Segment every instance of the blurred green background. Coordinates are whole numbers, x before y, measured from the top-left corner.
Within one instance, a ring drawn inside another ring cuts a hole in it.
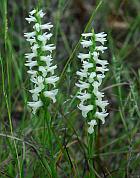
[[[58,161],[60,177],[84,177],[86,170],[86,162],[83,154],[80,148],[80,143],[84,144],[83,128],[84,120],[76,107],[76,102],[71,100],[76,93],[76,89],[74,84],[77,80],[76,73],[80,66],[79,60],[77,58],[77,54],[82,50],[78,42],[81,34],[87,25],[87,31],[94,27],[96,33],[104,31],[108,34],[106,46],[108,47],[107,52],[101,57],[109,61],[109,71],[103,84],[102,88],[110,104],[108,108],[109,114],[105,124],[99,128],[99,137],[97,142],[98,152],[95,156],[97,167],[97,177],[102,177],[123,178],[121,177],[135,178],[140,176],[140,86],[140,0],[102,0],[104,1],[94,0],[0,0],[0,95],[0,177],[13,177],[18,176],[16,169],[16,157],[13,151],[12,140],[22,139],[17,144],[17,150],[22,150],[25,146],[23,139],[37,148],[40,156],[39,158],[34,150],[30,150],[28,143],[27,146],[27,152],[19,153],[19,158],[23,161],[22,166],[25,177],[46,177],[42,170],[41,164],[39,161],[44,154],[41,150],[41,144],[39,138],[41,138],[39,131],[41,127],[37,119],[31,119],[30,112],[27,108],[26,104],[30,97],[28,90],[30,87],[29,77],[26,72],[27,70],[24,65],[25,61],[24,54],[29,52],[29,46],[24,37],[24,32],[31,31],[31,26],[25,20],[31,10],[36,7],[40,7],[46,14],[44,22],[51,21],[54,26],[53,33],[53,39],[57,47],[54,56],[55,61],[58,65],[58,75],[62,77],[59,86],[61,87],[58,102],[55,106],[52,106],[52,112],[56,117],[55,125],[56,133],[61,137],[66,139],[67,144],[73,145],[69,147],[69,155],[77,171],[75,171],[67,165],[66,157]],[[10,121],[13,125],[13,129],[11,133]],[[6,136],[12,134],[12,139]],[[67,132],[64,131],[67,127]]]

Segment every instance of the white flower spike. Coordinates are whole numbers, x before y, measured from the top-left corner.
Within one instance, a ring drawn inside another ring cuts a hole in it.
[[[56,84],[56,83],[59,79],[60,78],[55,75],[54,74],[54,70],[58,67],[51,62],[53,62],[52,53],[55,48],[54,44],[50,44],[49,41],[53,34],[49,32],[53,26],[51,23],[43,24],[42,23],[42,18],[43,18],[45,14],[42,10],[39,11],[35,9],[30,12],[29,13],[29,18],[25,19],[30,23],[34,23],[33,27],[33,31],[24,34],[24,35],[29,43],[30,41],[31,51],[33,52],[25,54],[25,56],[27,60],[25,64],[30,69],[26,72],[30,75],[30,79],[33,84],[33,88],[29,91],[32,95],[32,102],[28,102],[28,107],[29,105],[32,109],[32,113],[35,114],[37,110],[45,105],[44,101],[46,100],[50,102],[51,99],[54,104],[56,101],[56,96],[59,90],[55,88]],[[46,33],[42,31],[47,30]]]
[[[78,84],[77,82],[76,85],[79,89],[78,95],[77,97],[80,101],[80,105],[79,103],[78,107],[82,112],[82,116],[87,119],[89,127],[88,129],[88,133],[91,134],[94,132],[94,128],[97,124],[98,119],[102,121],[102,124],[106,123],[105,122],[105,118],[108,114],[106,111],[105,107],[108,105],[108,101],[103,101],[102,98],[104,97],[104,93],[100,92],[99,88],[105,75],[104,75],[107,70],[108,72],[107,64],[109,63],[105,60],[103,60],[99,59],[99,57],[100,53],[104,53],[104,51],[108,48],[103,46],[106,40],[106,36],[108,35],[103,32],[95,34],[93,29],[92,33],[86,33],[82,34],[82,38],[83,38],[81,42],[82,46],[87,49],[86,53],[79,53],[78,58],[80,58],[82,63],[82,69],[79,70],[81,71],[77,71],[77,74],[79,78]],[[95,43],[98,42],[97,44]]]

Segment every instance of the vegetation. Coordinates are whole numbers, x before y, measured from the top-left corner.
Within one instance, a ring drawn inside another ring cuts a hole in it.
[[[17,177],[22,178],[56,178],[54,177],[63,178],[69,177],[80,178],[103,178],[123,178],[140,177],[140,140],[139,136],[140,120],[140,68],[139,58],[140,54],[139,48],[140,40],[139,36],[140,32],[140,4],[139,0],[121,0],[114,0],[110,1],[106,0],[93,2],[84,0],[20,0],[0,0],[0,67],[0,146],[0,177],[5,178],[13,178]],[[58,66],[57,73],[60,78],[57,87],[59,90],[56,103],[51,103],[47,117],[51,118],[51,130],[49,129],[43,112],[33,115],[26,103],[31,100],[31,95],[28,90],[31,86],[30,77],[27,73],[27,67],[25,67],[25,53],[29,52],[29,46],[24,37],[24,33],[31,30],[31,26],[27,24],[25,19],[30,11],[35,8],[40,8],[46,13],[44,21],[47,22],[51,21],[54,25],[53,32],[53,40],[56,46],[56,50],[53,56]],[[106,53],[102,54],[102,58],[109,61],[109,69],[104,80],[101,88],[109,102],[107,109],[108,114],[104,126],[99,122],[95,131],[93,143],[88,142],[89,134],[88,136],[85,120],[77,107],[78,102],[76,98],[77,88],[75,85],[78,79],[76,71],[80,69],[81,65],[80,61],[77,57],[78,53],[83,50],[80,45],[81,33],[90,31],[93,27],[96,33],[104,31],[108,34],[106,46],[109,48]],[[92,152],[89,158],[89,148],[91,148]]]

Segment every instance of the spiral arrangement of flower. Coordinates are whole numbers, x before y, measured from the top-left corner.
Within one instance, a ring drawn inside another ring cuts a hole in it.
[[[86,33],[82,34],[82,39],[81,43],[82,47],[87,49],[87,53],[79,53],[78,58],[80,58],[82,63],[82,69],[79,70],[81,71],[77,71],[77,74],[79,78],[78,84],[77,82],[76,85],[79,89],[77,97],[80,101],[80,103],[78,107],[82,112],[82,117],[87,118],[88,126],[89,124],[88,133],[91,134],[94,132],[94,128],[97,123],[97,119],[101,120],[104,125],[105,121],[105,118],[108,114],[105,108],[108,104],[108,101],[103,101],[104,93],[99,91],[99,88],[102,83],[102,81],[105,76],[105,72],[108,71],[107,64],[109,63],[105,60],[101,60],[100,57],[99,59],[100,53],[104,53],[104,51],[108,48],[103,46],[106,40],[106,36],[108,35],[103,32],[95,34],[93,29],[91,33]]]
[[[50,40],[52,36],[52,32],[51,34],[50,31],[53,26],[51,23],[42,24],[42,18],[44,17],[45,13],[44,14],[42,10],[38,10],[40,11],[34,9],[29,13],[29,17],[25,19],[30,23],[34,23],[32,32],[25,33],[24,36],[25,36],[27,41],[30,42],[31,49],[31,53],[24,54],[27,59],[27,60],[25,65],[29,67],[28,74],[30,74],[30,79],[33,84],[33,89],[29,90],[29,91],[32,95],[32,100],[34,101],[28,102],[28,104],[32,109],[32,113],[35,114],[37,110],[41,107],[50,103],[50,99],[54,102],[56,102],[56,96],[58,92],[58,89],[56,89],[56,83],[59,79],[59,77],[58,77],[54,74],[57,67],[57,65],[53,65],[52,51],[56,49],[55,48],[54,44],[50,43]]]

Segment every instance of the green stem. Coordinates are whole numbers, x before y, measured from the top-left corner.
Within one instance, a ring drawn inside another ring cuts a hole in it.
[[[89,168],[89,178],[95,178],[94,167],[94,163],[93,156],[94,154],[93,153],[95,152],[94,147],[95,136],[93,133],[92,135],[88,135],[88,154],[89,162],[88,160]]]
[[[48,110],[49,109],[45,110],[45,120],[46,124],[45,124],[47,127],[47,132],[45,132],[45,134],[47,133],[47,137],[44,137],[48,139],[49,140],[46,140],[47,145],[50,151],[50,156],[51,154],[50,159],[50,164],[51,170],[52,176],[51,174],[52,178],[57,178],[56,167],[56,165],[54,159],[54,154],[53,141],[53,137],[52,126],[52,122],[51,117]]]
[[[1,57],[0,55],[0,59],[2,70],[2,86],[4,97],[6,104],[8,115],[10,130],[11,135],[12,137],[14,136],[13,127],[11,115],[11,110],[9,104],[10,106],[7,94],[5,87],[5,82],[4,84],[5,77],[4,73],[3,62]],[[18,150],[17,145],[15,140],[13,140],[15,151],[17,161],[17,165],[19,173],[19,178],[22,178],[21,168],[20,161],[18,153]]]

